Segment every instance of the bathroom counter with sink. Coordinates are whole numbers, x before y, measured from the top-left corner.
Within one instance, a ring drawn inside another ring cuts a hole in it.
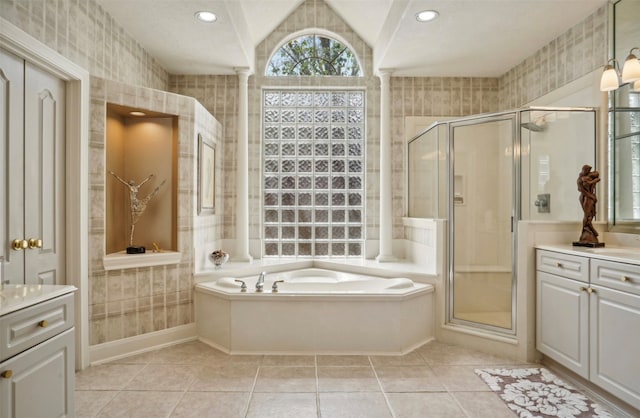
[[[628,247],[602,247],[596,248],[584,247],[580,247],[569,245],[537,245],[536,248],[543,250],[554,251],[562,253],[596,259],[640,265],[640,248]]]
[[[68,285],[39,285],[4,285],[0,289],[0,417],[15,416],[19,417],[74,416],[75,357],[74,310],[74,297],[75,287]]]
[[[67,285],[4,285],[0,290],[0,317],[8,314],[40,303],[75,291],[77,289],[73,286]]]
[[[536,252],[536,346],[537,350],[587,381],[593,383],[636,408],[640,409],[640,363],[637,358],[640,347],[640,335],[637,331],[640,327],[640,249],[631,247],[611,247],[589,248],[566,245],[538,245]]]

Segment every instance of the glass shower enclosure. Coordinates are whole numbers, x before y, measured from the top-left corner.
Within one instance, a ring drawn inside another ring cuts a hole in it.
[[[447,251],[446,288],[447,322],[482,328],[504,334],[516,334],[516,319],[517,225],[519,221],[541,221],[580,220],[582,216],[576,183],[577,176],[584,164],[595,166],[596,111],[590,108],[527,108],[513,111],[468,117],[434,124],[408,143],[408,217],[447,219]]]

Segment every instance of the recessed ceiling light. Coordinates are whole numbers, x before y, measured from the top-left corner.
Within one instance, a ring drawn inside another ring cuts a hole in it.
[[[146,116],[146,113],[139,111],[131,111],[129,114],[133,116]]]
[[[426,22],[431,21],[435,19],[439,16],[438,12],[434,10],[427,10],[419,12],[415,16],[417,21],[420,22]]]
[[[205,11],[200,11],[195,13],[195,17],[199,20],[206,23],[211,23],[216,21],[217,20],[217,16],[213,12]]]

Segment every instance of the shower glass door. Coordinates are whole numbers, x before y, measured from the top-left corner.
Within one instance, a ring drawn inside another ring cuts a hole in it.
[[[516,132],[516,113],[457,122],[450,125],[451,166],[450,171],[450,235],[453,239],[450,243],[449,316],[451,322],[467,324],[509,333],[514,332],[514,239],[512,227],[515,214],[514,177],[516,173],[514,151]]]

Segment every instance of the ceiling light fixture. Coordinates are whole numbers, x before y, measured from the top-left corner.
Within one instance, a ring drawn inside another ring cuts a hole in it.
[[[431,21],[435,19],[439,16],[438,12],[434,10],[427,10],[419,12],[415,16],[417,21],[420,22],[427,22]]]
[[[199,21],[207,23],[211,23],[216,21],[217,20],[217,16],[215,13],[207,11],[199,11],[195,13],[195,16]]]
[[[132,111],[128,113],[132,116],[146,116],[146,113],[139,111]]]

